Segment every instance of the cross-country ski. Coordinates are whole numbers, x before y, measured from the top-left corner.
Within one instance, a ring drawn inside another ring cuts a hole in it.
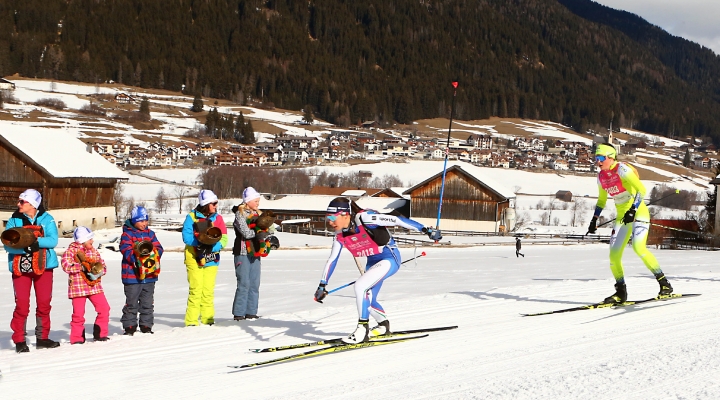
[[[605,308],[619,308],[659,301],[662,301],[699,296],[702,294],[684,294],[674,293],[670,295],[657,296],[652,298],[634,301],[632,300],[621,303],[605,303],[603,302],[568,308],[543,312],[533,313],[524,313],[520,316],[536,316],[554,314],[565,313],[569,312],[587,310]]]

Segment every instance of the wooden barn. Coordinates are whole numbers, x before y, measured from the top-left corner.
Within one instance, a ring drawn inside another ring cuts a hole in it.
[[[11,215],[17,208],[18,195],[28,188],[37,189],[42,195],[44,206],[53,216],[61,233],[72,231],[76,226],[83,225],[92,229],[111,228],[115,226],[114,194],[117,181],[129,179],[127,175],[72,135],[60,130],[18,126],[10,126],[0,131],[0,217],[5,225]]]
[[[440,226],[441,230],[497,232],[504,228],[509,222],[505,221],[510,214],[514,217],[514,193],[482,176],[479,168],[469,165],[465,168],[456,165],[447,169],[446,174]],[[411,218],[429,226],[435,226],[437,222],[438,206],[442,183],[442,171],[407,190],[403,193],[411,196],[410,206],[411,212]],[[509,225],[507,229],[513,229]]]
[[[262,201],[260,208],[264,211],[273,211],[276,215],[276,223],[281,225],[283,232],[294,232],[307,233],[309,229],[316,231],[328,231],[329,227],[326,222],[325,217],[327,206],[336,195],[329,195],[291,194],[287,195],[278,195]],[[358,197],[346,196],[357,202],[362,209],[371,209],[383,213],[407,216],[400,211],[406,209],[408,201],[404,198],[382,197],[372,197],[366,196]]]

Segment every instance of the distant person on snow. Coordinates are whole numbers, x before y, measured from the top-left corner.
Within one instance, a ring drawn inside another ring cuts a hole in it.
[[[520,253],[520,251],[522,246],[520,237],[516,237],[516,257],[523,256],[524,258],[524,254]]]
[[[198,197],[198,206],[187,215],[182,228],[182,235],[185,245],[185,265],[187,270],[189,289],[185,319],[185,326],[198,326],[198,318],[201,324],[214,325],[214,292],[217,273],[220,260],[220,252],[228,242],[227,228],[221,215],[217,213],[218,207],[218,197],[210,190],[201,190]],[[218,228],[220,234],[214,244],[202,243],[203,237],[213,228]]]
[[[152,328],[154,324],[154,293],[161,269],[160,260],[164,251],[154,231],[148,228],[149,216],[145,207],[135,206],[131,211],[130,218],[124,222],[119,249],[122,255],[121,270],[121,279],[126,300],[122,310],[121,322],[124,330],[124,335],[133,336],[139,327],[142,333],[153,333]]]
[[[617,215],[610,240],[610,267],[616,282],[615,286],[616,292],[604,300],[605,303],[624,303],[627,299],[627,293],[622,262],[622,253],[632,237],[632,248],[641,259],[645,265],[654,275],[660,286],[659,296],[670,295],[673,290],[653,254],[648,251],[646,245],[650,223],[649,209],[643,201],[646,191],[635,168],[628,164],[616,161],[617,153],[615,148],[609,144],[598,144],[595,154],[595,161],[601,170],[598,176],[599,197],[587,233],[595,233],[597,228],[597,220],[606,204],[608,195],[612,196],[617,210]]]
[[[370,336],[377,336],[390,333],[390,326],[387,315],[377,299],[384,280],[396,273],[400,269],[401,258],[396,244],[386,227],[391,226],[399,226],[407,229],[420,231],[432,238],[433,229],[424,227],[416,221],[396,216],[380,214],[371,210],[362,210],[355,202],[343,197],[337,197],[331,201],[326,210],[326,221],[336,234],[333,243],[330,256],[323,271],[319,286],[313,296],[316,301],[321,302],[328,294],[326,287],[336,267],[341,251],[345,247],[356,257],[367,257],[366,272],[355,281],[354,286],[359,318],[356,330],[342,341],[346,343],[358,343],[368,341]],[[378,325],[369,330],[368,325],[370,315],[376,320]]]
[[[24,228],[31,231],[35,237],[29,246],[22,248],[17,248],[4,244],[8,257],[15,299],[15,307],[11,323],[12,337],[18,353],[28,352],[29,348],[26,342],[26,324],[30,308],[30,296],[31,288],[35,289],[36,307],[36,318],[37,324],[35,330],[37,349],[60,347],[59,342],[49,339],[51,325],[50,316],[53,287],[53,270],[59,266],[58,258],[54,249],[58,242],[58,232],[55,220],[43,207],[41,194],[33,189],[26,189],[19,197],[17,203],[18,207],[7,222],[6,231],[15,228]]]

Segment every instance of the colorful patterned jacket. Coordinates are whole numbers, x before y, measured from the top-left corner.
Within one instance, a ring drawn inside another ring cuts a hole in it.
[[[158,253],[159,257],[163,255],[164,250],[157,238],[155,232],[149,229],[141,230],[134,227],[129,218],[124,224],[119,248],[122,255],[122,263],[121,278],[123,284],[137,284],[154,282],[158,280],[158,276],[146,278],[142,280],[138,279],[136,267],[136,256],[134,252],[134,244],[138,242],[146,240],[151,241]]]
[[[76,261],[76,254],[81,251],[85,253],[86,259],[101,262],[103,266],[102,276],[106,274],[107,270],[105,263],[96,248],[87,249],[81,244],[73,241],[64,253],[61,260],[62,269],[69,275],[68,284],[68,298],[85,297],[104,292],[101,281],[93,285],[89,285],[83,277],[84,272],[81,264]]]

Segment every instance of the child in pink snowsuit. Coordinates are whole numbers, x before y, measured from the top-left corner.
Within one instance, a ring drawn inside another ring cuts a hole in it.
[[[100,280],[106,273],[106,266],[99,253],[93,246],[93,232],[88,228],[81,226],[76,228],[73,235],[74,240],[68,247],[62,257],[61,264],[63,270],[69,274],[68,287],[68,297],[72,300],[73,308],[71,323],[70,340],[71,344],[80,344],[85,343],[85,310],[86,300],[90,300],[94,307],[97,314],[93,328],[93,336],[95,341],[108,341],[108,331],[110,307],[106,298]]]

